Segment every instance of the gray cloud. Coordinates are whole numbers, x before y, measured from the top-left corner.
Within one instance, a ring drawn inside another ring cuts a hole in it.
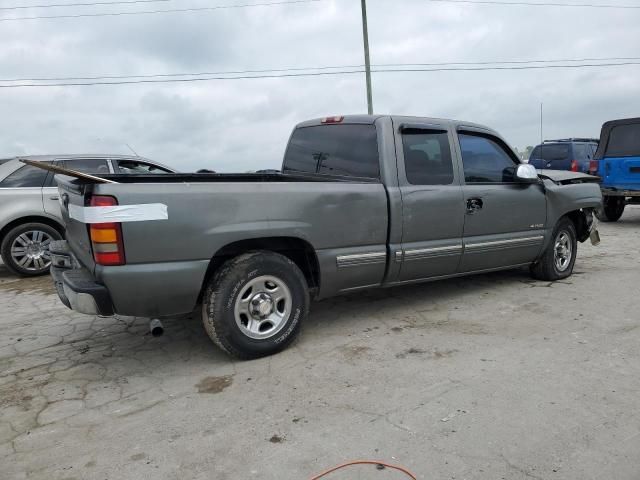
[[[292,125],[307,118],[342,113],[360,113],[366,110],[363,75],[164,84],[35,89],[0,89],[0,156],[29,153],[128,152],[124,144],[129,143],[140,153],[183,170],[205,167],[226,171],[278,167]],[[0,77],[164,73],[361,64],[362,54],[359,1],[329,0],[317,3],[208,12],[91,19],[2,23],[3,39],[0,54]],[[433,3],[420,0],[369,0],[370,35],[373,63],[406,63],[635,56],[640,39],[637,12],[609,10],[477,6]],[[523,147],[539,141],[539,104],[544,101],[544,137],[597,135],[601,124],[607,119],[638,115],[640,105],[639,66],[574,69],[472,72],[381,73],[374,75],[374,103],[377,112],[460,118],[487,124],[499,130],[514,146]],[[190,6],[210,4],[202,0],[189,0]]]

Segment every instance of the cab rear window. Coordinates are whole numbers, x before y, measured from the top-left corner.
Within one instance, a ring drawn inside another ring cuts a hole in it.
[[[374,125],[357,125],[342,124],[305,127],[297,128],[292,135],[284,158],[283,167],[283,172],[297,172],[370,178],[379,178],[379,157],[378,153],[376,129]]]

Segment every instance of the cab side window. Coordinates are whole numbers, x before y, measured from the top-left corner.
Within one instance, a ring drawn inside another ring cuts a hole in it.
[[[38,187],[42,187],[47,177],[48,171],[32,166],[27,165],[20,168],[9,175],[0,183],[0,188],[19,188]]]
[[[406,176],[409,183],[415,185],[451,185],[454,179],[453,165],[447,131],[440,131],[416,129],[403,129],[402,134],[403,150]]]
[[[498,139],[488,135],[466,132],[458,134],[462,155],[465,178],[465,183],[510,183],[515,181],[515,171],[518,161],[508,151],[506,146]]]

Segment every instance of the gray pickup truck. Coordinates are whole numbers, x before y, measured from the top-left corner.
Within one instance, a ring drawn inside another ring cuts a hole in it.
[[[85,314],[160,317],[188,313],[200,305],[205,331],[224,351],[241,358],[253,358],[278,352],[294,340],[309,309],[310,300],[373,287],[388,287],[470,274],[529,266],[534,278],[552,281],[571,275],[576,257],[578,243],[598,236],[593,212],[602,202],[597,178],[578,173],[545,171],[544,176],[520,161],[504,140],[491,129],[471,123],[429,118],[360,115],[312,120],[297,125],[290,138],[280,173],[226,174],[102,175],[106,183],[57,175],[68,239],[51,244],[52,274],[61,300],[69,307]]]

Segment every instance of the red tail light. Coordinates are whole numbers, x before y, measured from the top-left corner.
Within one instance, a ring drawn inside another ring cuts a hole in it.
[[[124,248],[122,238],[121,223],[110,222],[108,223],[100,223],[90,224],[89,229],[94,259],[97,264],[106,266],[123,265],[125,264]],[[90,202],[90,206],[94,207],[117,206],[118,203],[115,197],[109,196],[92,196]]]
[[[571,169],[569,169],[573,172],[578,172],[579,170],[579,168],[577,160],[572,160],[571,165]]]
[[[599,164],[598,160],[591,160],[589,163],[589,173],[592,175],[597,175],[599,166]]]

